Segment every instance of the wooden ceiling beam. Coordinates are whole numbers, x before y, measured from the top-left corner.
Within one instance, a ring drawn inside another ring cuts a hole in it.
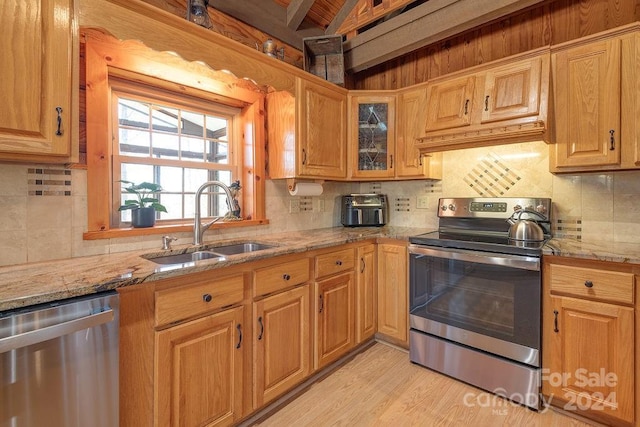
[[[208,5],[245,23],[297,49],[302,50],[304,37],[314,37],[324,35],[324,30],[315,27],[302,29],[298,31],[293,30],[286,26],[287,18],[287,9],[270,0],[237,0],[233,1],[221,0],[209,0]]]
[[[309,11],[316,0],[292,0],[287,7],[286,11],[287,23],[287,27],[294,31],[298,29]]]
[[[350,72],[358,72],[436,42],[463,32],[539,3],[544,0],[431,0],[376,26],[343,43],[345,55],[345,69]]]
[[[325,31],[325,35],[332,35],[336,34],[338,30],[343,23],[351,13],[354,8],[358,3],[359,0],[346,0],[342,7],[328,26]]]

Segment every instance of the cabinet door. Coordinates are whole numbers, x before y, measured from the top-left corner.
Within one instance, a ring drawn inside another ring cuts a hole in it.
[[[297,156],[298,156],[299,175],[305,177],[347,178],[346,147],[346,113],[347,99],[346,92],[331,89],[302,79],[298,79],[298,107],[299,113],[297,119],[298,131],[297,138],[299,139]]]
[[[277,294],[254,303],[255,366],[254,373],[254,406],[257,408],[279,396],[307,377],[310,372],[311,345],[310,338],[310,311],[309,307],[310,285],[304,285],[297,288]]]
[[[396,172],[396,176],[402,177],[441,178],[441,175],[436,176],[426,173],[429,162],[429,157],[423,158],[416,146],[417,139],[425,134],[421,122],[420,118],[426,114],[428,109],[426,87],[415,89],[401,93],[398,98],[397,115]]]
[[[386,244],[379,244],[377,257],[378,285],[378,332],[397,340],[399,344],[408,345],[408,292],[407,269],[407,250],[404,245]]]
[[[157,426],[230,425],[242,416],[242,379],[245,342],[246,338],[242,336],[243,308],[238,307],[176,326],[156,333],[156,401],[155,406]]]
[[[349,272],[320,281],[316,282],[316,335],[317,339],[316,348],[316,369],[322,368],[348,352],[354,345],[355,308],[354,301],[354,272]]]
[[[374,335],[377,328],[377,302],[376,271],[376,246],[373,244],[357,247],[358,268],[356,278],[356,285],[357,289],[356,302],[357,307],[356,314],[356,343],[361,343]]]
[[[550,347],[546,352],[545,371],[543,375],[543,393],[564,402],[566,410],[585,410],[596,416],[602,414],[632,423],[634,416],[634,386],[633,375],[634,369],[633,350],[634,334],[634,314],[632,308],[565,297],[551,296],[551,308],[545,311],[545,333],[550,335],[550,339],[545,341]]]
[[[475,87],[476,76],[466,76],[463,77],[437,83],[428,86],[428,93],[427,97],[430,107],[427,112],[426,132],[461,127],[470,125],[471,121],[471,112]]]
[[[557,167],[615,165],[620,163],[621,156],[620,143],[621,55],[621,40],[614,39],[581,46],[555,53],[555,85],[556,97],[555,118],[556,128],[555,161]]]
[[[482,107],[482,123],[506,120],[538,115],[540,102],[541,72],[543,59],[539,57],[488,70],[485,79],[485,87]],[[548,71],[548,57],[545,57],[545,65]]]
[[[350,137],[349,143],[352,154],[352,177],[394,177],[395,123],[395,96],[349,95],[349,115]]]
[[[0,7],[0,21],[4,33],[0,40],[0,67],[2,74],[0,81],[0,90],[2,94],[3,112],[0,116],[0,158],[14,158],[21,155],[36,155],[39,160],[54,160],[59,155],[61,163],[70,153],[71,118],[72,32],[72,0],[5,0]]]

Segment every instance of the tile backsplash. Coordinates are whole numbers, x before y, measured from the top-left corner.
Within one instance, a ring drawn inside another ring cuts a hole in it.
[[[283,180],[266,182],[266,209],[270,224],[266,226],[245,227],[235,230],[210,230],[205,233],[205,240],[210,241],[222,238],[258,237],[262,234],[336,226],[340,226],[339,195],[356,192],[372,192],[386,194],[390,202],[390,225],[437,228],[436,211],[439,197],[518,197],[527,196],[550,197],[554,204],[553,221],[554,235],[574,238],[586,241],[610,240],[620,242],[635,242],[640,232],[640,171],[568,175],[555,175],[548,172],[548,146],[541,142],[534,142],[463,150],[443,153],[443,181],[426,180],[358,183],[325,182],[323,195],[311,197],[291,197]],[[159,249],[161,235],[86,241],[81,238],[87,223],[86,207],[87,201],[86,172],[82,170],[67,170],[54,166],[0,164],[0,228],[4,238],[0,240],[0,266],[139,249]],[[177,233],[178,245],[192,242],[192,233]],[[291,200],[298,211],[291,214]]]

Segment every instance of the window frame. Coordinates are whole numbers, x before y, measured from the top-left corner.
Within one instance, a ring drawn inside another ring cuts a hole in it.
[[[233,123],[232,131],[236,136],[235,155],[239,157],[237,176],[241,180],[242,189],[241,193],[242,221],[217,222],[212,228],[242,227],[269,223],[265,215],[264,175],[265,163],[264,89],[252,82],[237,78],[224,71],[216,71],[201,63],[189,62],[170,52],[157,52],[136,41],[120,41],[96,30],[84,29],[82,34],[85,46],[87,165],[87,231],[82,235],[85,240],[166,233],[173,232],[192,231],[193,221],[188,219],[141,229],[131,228],[115,228],[110,225],[114,207],[113,196],[113,186],[117,184],[111,175],[113,150],[111,142],[111,130],[117,105],[113,105],[112,85],[124,85],[141,90],[152,88],[155,94],[176,100],[176,95],[225,105],[241,109]]]

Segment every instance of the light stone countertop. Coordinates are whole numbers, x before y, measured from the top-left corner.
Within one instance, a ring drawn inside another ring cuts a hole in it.
[[[634,264],[640,264],[640,243],[619,243],[603,241],[599,242],[584,242],[572,239],[559,239],[555,238],[548,241],[543,250],[543,255],[553,255],[576,258]]]
[[[0,268],[0,312],[18,308],[111,290],[121,287],[193,273],[281,255],[304,252],[374,238],[390,238],[406,240],[411,236],[427,232],[433,230],[426,229],[384,226],[353,228],[338,227],[281,233],[248,238],[206,242],[204,246],[216,246],[244,241],[251,241],[275,245],[275,248],[216,259],[197,261],[184,267],[180,265],[159,265],[140,256],[145,255],[160,256],[169,252],[147,250],[135,251],[44,262],[22,264]],[[194,251],[192,245],[175,246],[171,253]]]

